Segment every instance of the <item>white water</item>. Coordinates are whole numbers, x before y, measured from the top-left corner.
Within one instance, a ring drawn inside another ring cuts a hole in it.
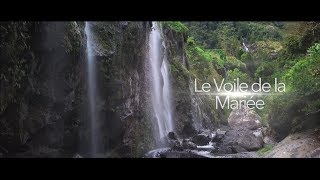
[[[249,52],[249,48],[246,46],[244,42],[243,41],[243,46],[246,52]]]
[[[168,64],[166,55],[165,51],[165,47],[161,37],[161,33],[159,28],[156,22],[153,22],[152,30],[149,36],[149,60],[151,68],[150,72],[152,88],[151,97],[154,114],[156,118],[156,122],[158,130],[159,130],[158,134],[160,138],[166,137],[168,133],[173,130],[174,126],[173,125],[171,103],[171,88],[170,84]]]
[[[88,92],[89,109],[88,114],[89,112],[90,124],[90,132],[91,130],[90,139],[90,154],[94,157],[97,153],[98,139],[98,133],[97,124],[98,116],[96,104],[97,100],[97,94],[96,73],[96,69],[95,60],[93,52],[93,46],[92,48],[93,43],[92,39],[92,35],[89,22],[85,22],[85,32],[87,39],[87,70]]]

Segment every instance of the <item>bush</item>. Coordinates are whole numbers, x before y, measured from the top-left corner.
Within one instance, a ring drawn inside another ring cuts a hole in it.
[[[188,27],[179,21],[166,21],[168,22],[164,22],[163,25],[168,27],[172,30],[179,33],[186,34],[190,31],[189,30]]]
[[[300,95],[305,96],[309,96],[320,92],[320,45],[318,44],[313,45],[315,46],[310,47],[308,51],[309,53],[307,57],[306,57],[302,60],[298,62],[291,68],[289,70],[285,75],[284,79],[285,78],[288,84],[290,84],[290,90],[299,94]]]

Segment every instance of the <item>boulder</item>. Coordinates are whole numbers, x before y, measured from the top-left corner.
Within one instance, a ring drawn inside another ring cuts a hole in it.
[[[238,145],[235,145],[231,147],[231,148],[234,154],[235,153],[247,152],[247,150],[242,147]]]
[[[275,139],[269,136],[267,136],[263,138],[263,142],[266,144],[276,145],[276,143]]]
[[[197,149],[197,145],[190,141],[191,140],[183,139],[182,143],[182,147],[185,149],[189,149],[194,150],[192,149]]]
[[[209,136],[205,134],[201,133],[202,134],[198,134],[194,136],[193,136],[191,141],[197,145],[202,146],[207,145],[210,141],[211,140]]]
[[[183,147],[182,146],[178,140],[169,140],[168,143],[169,143],[169,147],[173,150],[179,151],[183,151]]]
[[[312,152],[305,157],[312,158],[320,158],[320,148],[318,148],[312,151],[310,151]]]
[[[227,131],[225,131],[218,129],[217,129],[215,133],[214,131],[214,135],[215,135],[212,139],[213,142],[220,142],[223,138],[226,132]]]
[[[303,132],[299,133],[291,134],[284,139],[275,146],[265,157],[272,158],[298,158],[315,157],[319,157],[320,151],[319,153],[320,142],[315,132],[310,130],[310,131]]]
[[[167,135],[169,139],[173,140],[177,140],[177,137],[175,133],[173,132],[169,132],[168,135]]]
[[[197,130],[195,128],[192,124],[193,123],[187,122],[189,123],[186,123],[183,127],[181,134],[183,137],[188,137],[193,136],[197,134]]]
[[[256,136],[254,133],[254,131],[247,129],[232,129],[227,132],[222,140],[222,146],[231,146],[238,145],[247,150],[248,151],[252,151],[257,150],[263,147],[264,141],[263,143],[263,138],[260,136]]]
[[[216,154],[232,154],[233,152],[232,147],[230,146],[221,146],[219,147],[218,147],[211,151],[211,153]]]
[[[242,107],[238,109],[234,109],[230,114],[228,121],[229,126],[234,129],[246,129],[255,130],[261,127],[262,127],[261,121],[261,117],[254,111],[244,106],[242,106]]]

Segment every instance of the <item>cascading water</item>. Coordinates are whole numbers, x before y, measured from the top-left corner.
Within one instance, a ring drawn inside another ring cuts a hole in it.
[[[157,23],[153,22],[152,30],[149,36],[149,60],[151,68],[151,79],[150,79],[152,86],[151,96],[153,111],[156,118],[156,122],[159,133],[159,137],[162,138],[166,136],[171,131],[173,131],[174,127],[172,118],[171,99],[171,90],[167,57],[165,51],[165,47],[161,37],[161,33]]]
[[[243,46],[246,52],[249,52],[249,49],[243,41]]]
[[[96,105],[97,99],[97,94],[96,73],[96,68],[92,45],[93,45],[92,35],[89,22],[85,22],[85,32],[87,39],[87,68],[88,94],[88,116],[90,120],[90,148],[89,150],[92,157],[96,157],[98,150],[98,141],[99,135],[97,125],[98,118],[98,114]]]

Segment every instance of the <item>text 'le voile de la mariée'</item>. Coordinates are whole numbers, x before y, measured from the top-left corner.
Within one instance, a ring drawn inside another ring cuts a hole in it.
[[[207,93],[209,95],[215,95],[216,105],[216,109],[221,108],[234,109],[238,109],[242,106],[246,106],[251,109],[255,108],[260,109],[264,109],[265,102],[261,99],[252,99],[254,96],[259,97],[263,95],[268,95],[268,93],[280,93],[285,92],[285,84],[277,81],[279,80],[276,77],[274,80],[273,86],[267,82],[262,83],[261,78],[259,78],[259,81],[254,83],[250,85],[244,82],[240,82],[239,78],[236,78],[233,83],[227,82],[226,84],[224,79],[219,83],[213,78],[213,86],[209,82],[199,83],[195,78],[194,85],[194,89],[195,93],[199,93],[203,94]]]

